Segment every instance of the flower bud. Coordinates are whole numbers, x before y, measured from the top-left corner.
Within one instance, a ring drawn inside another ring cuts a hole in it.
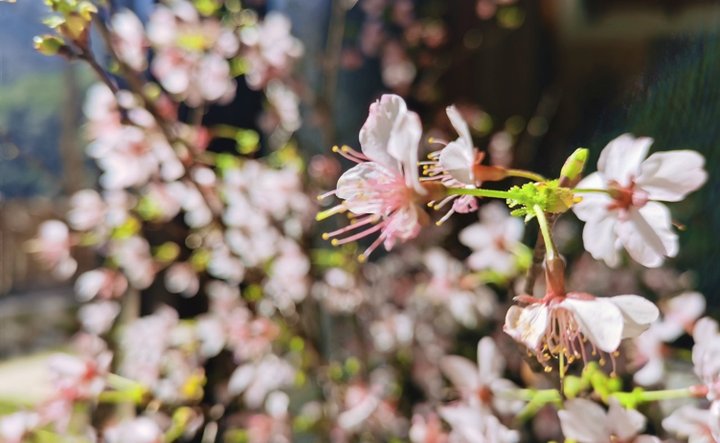
[[[61,38],[50,35],[45,35],[41,36],[35,36],[33,40],[35,49],[39,52],[44,55],[50,56],[57,55],[65,45],[63,40]]]
[[[587,160],[589,151],[585,148],[577,148],[566,160],[561,170],[560,178],[564,186],[574,186],[579,180]]]

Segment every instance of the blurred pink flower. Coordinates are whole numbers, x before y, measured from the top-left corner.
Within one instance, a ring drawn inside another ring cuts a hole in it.
[[[72,243],[71,234],[66,224],[58,220],[49,220],[44,222],[39,226],[37,237],[28,243],[28,248],[31,252],[35,253],[42,264],[52,271],[53,275],[60,279],[66,279],[72,276],[77,269],[77,263],[71,254],[71,249]]]
[[[520,441],[520,435],[517,431],[508,429],[486,408],[478,406],[460,405],[442,407],[438,410],[440,415],[451,427],[450,441],[460,443],[492,442],[497,443],[516,443]]]
[[[692,357],[695,373],[702,382],[707,390],[707,398],[711,401],[720,401],[720,333],[718,330],[718,323],[714,320],[708,317],[704,317],[697,322],[693,331],[693,338],[695,342],[692,351]]]
[[[573,207],[575,214],[586,223],[583,232],[584,247],[597,259],[603,259],[610,267],[618,266],[620,258],[619,251],[623,246],[635,261],[647,267],[659,267],[666,257],[674,257],[678,251],[678,239],[672,228],[670,210],[658,201],[675,202],[682,200],[689,193],[699,188],[707,180],[707,174],[703,168],[705,159],[695,151],[683,150],[655,153],[645,158],[653,140],[649,138],[635,138],[627,133],[613,140],[602,151],[598,163],[598,172],[591,174],[578,183],[577,188],[584,189],[605,190],[606,192],[582,193],[583,199]]]
[[[165,441],[164,434],[156,422],[150,418],[142,416],[122,421],[116,424],[106,427],[103,433],[105,443],[126,443],[131,441],[134,443],[161,443]]]
[[[110,28],[113,48],[119,59],[133,69],[137,71],[144,71],[147,66],[147,49],[148,43],[145,34],[145,30],[140,20],[134,13],[127,9],[123,9],[112,15]]]
[[[70,400],[91,400],[96,399],[105,387],[106,380],[112,359],[112,352],[104,351],[94,356],[75,356],[67,354],[58,354],[51,357],[48,363],[53,384],[60,397]]]
[[[505,361],[491,337],[484,337],[478,342],[477,351],[477,363],[473,362],[463,357],[451,355],[443,357],[440,361],[440,367],[444,374],[460,392],[462,400],[472,407],[492,407],[501,414],[511,414],[516,413],[523,407],[524,401],[512,399],[512,391],[518,389],[514,383],[502,377],[505,366]]]
[[[459,235],[460,242],[474,251],[468,259],[469,268],[476,270],[491,270],[506,276],[510,276],[517,271],[517,255],[522,245],[522,239],[524,231],[524,224],[521,219],[511,216],[504,204],[493,202],[483,206],[480,210],[480,223],[473,224],[461,231]]]
[[[0,417],[0,441],[7,443],[22,443],[27,442],[30,433],[41,424],[39,415],[35,412],[20,411]]]
[[[662,420],[662,426],[665,430],[682,438],[688,439],[689,443],[716,443],[720,437],[720,422],[716,414],[707,409],[701,409],[692,405],[683,405]]]
[[[616,399],[611,397],[608,412],[604,411],[602,407],[596,403],[586,399],[578,398],[566,401],[563,409],[558,412],[563,433],[566,438],[581,443],[608,443],[617,441],[627,443],[658,443],[662,441],[656,437],[647,435],[638,435],[646,426],[646,417],[636,410],[623,408]]]

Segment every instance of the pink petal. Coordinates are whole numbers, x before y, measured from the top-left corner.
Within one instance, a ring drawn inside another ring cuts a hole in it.
[[[636,410],[631,410],[623,408],[617,399],[610,397],[609,408],[607,416],[607,421],[611,429],[612,434],[618,437],[620,441],[629,441],[641,431],[645,428],[646,420],[645,416]]]
[[[618,223],[615,213],[605,212],[603,217],[588,221],[584,227],[582,235],[585,249],[597,260],[604,260],[608,266],[613,267],[618,266],[620,257],[618,253],[617,238],[616,228]]]
[[[470,154],[472,154],[473,144],[471,135],[467,124],[457,109],[454,105],[446,107],[446,112],[449,119],[460,137],[461,144],[465,145],[467,148],[469,145]]]
[[[388,192],[397,187],[397,177],[389,170],[380,164],[373,162],[363,162],[346,171],[338,180],[336,194],[338,198],[345,200],[344,205],[352,212],[356,214],[380,214],[385,207],[385,202]]]
[[[473,169],[474,154],[472,145],[468,146],[459,139],[449,143],[441,152],[439,158],[439,162],[442,168],[450,174],[454,179],[459,181],[464,184],[473,185],[474,181]]]
[[[419,182],[418,159],[418,155],[419,143],[422,137],[422,127],[420,119],[416,113],[408,111],[398,116],[389,138],[387,148],[387,152],[402,165],[407,187],[412,188],[421,195],[426,192]]]
[[[572,209],[578,218],[586,222],[601,218],[608,212],[608,207],[612,202],[611,197],[604,193],[581,193],[582,200],[574,205]],[[589,175],[580,181],[576,187],[579,189],[606,189],[607,185],[602,175],[598,172]]]
[[[494,340],[490,337],[484,337],[478,342],[477,351],[477,364],[478,372],[481,382],[484,384],[488,383],[500,377],[501,376],[505,366],[505,361],[502,355],[498,350]]]
[[[523,308],[516,306],[511,306],[506,314],[504,327],[504,331],[514,339],[526,345],[529,349],[534,350],[539,348],[541,341],[545,334],[548,326],[548,308],[541,304],[536,304]]]
[[[474,363],[467,359],[459,356],[445,356],[440,361],[440,368],[444,374],[461,393],[462,397],[466,397],[472,395],[480,386],[480,382],[478,370]]]

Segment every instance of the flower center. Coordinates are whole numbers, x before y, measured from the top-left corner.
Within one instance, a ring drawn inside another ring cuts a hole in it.
[[[631,179],[629,185],[625,186],[620,185],[617,181],[613,180],[609,182],[608,190],[610,195],[613,199],[613,201],[608,207],[609,210],[617,210],[626,211],[632,206],[639,208],[643,207],[648,201],[648,196],[647,192],[637,188],[634,179]]]

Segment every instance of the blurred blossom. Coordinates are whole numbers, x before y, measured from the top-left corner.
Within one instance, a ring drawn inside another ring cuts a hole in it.
[[[493,202],[483,206],[480,210],[480,223],[473,224],[460,232],[459,241],[474,251],[467,260],[469,267],[475,270],[491,270],[507,276],[511,275],[517,271],[518,254],[524,231],[524,224],[521,219],[511,216],[506,207],[499,203]]]
[[[75,272],[77,268],[77,262],[71,255],[71,234],[66,224],[58,220],[49,220],[42,223],[38,229],[38,237],[30,241],[28,245],[30,251],[36,253],[39,260],[59,279],[66,279],[72,276]]]
[[[288,75],[295,60],[302,56],[304,51],[302,43],[291,34],[291,23],[289,19],[280,13],[273,11],[267,14],[262,21],[255,26],[243,28],[240,35],[241,42],[244,46],[242,52],[248,65],[248,71],[246,75],[246,80],[249,86],[254,89],[262,89],[271,79],[284,77]]]
[[[98,297],[103,299],[118,298],[124,294],[128,286],[128,282],[124,275],[114,270],[105,268],[99,268],[94,270],[88,271],[80,275],[75,282],[75,293],[78,300],[86,302]]]
[[[152,283],[155,277],[156,267],[150,253],[150,247],[148,243],[144,238],[138,236],[134,236],[129,238],[115,241],[111,246],[112,250],[111,252],[126,275],[130,284],[137,289],[145,289]]]
[[[389,88],[400,93],[406,93],[408,88],[412,83],[416,75],[416,69],[414,65],[403,48],[397,41],[391,40],[383,45],[382,62],[382,75],[383,83]]]
[[[257,362],[244,364],[238,367],[233,373],[228,383],[229,394],[238,395],[242,394],[245,404],[250,408],[258,408],[263,404],[268,394],[276,390],[289,386],[293,382],[295,374],[294,368],[287,362],[274,355],[267,355]]]
[[[104,388],[106,383],[105,379],[108,373],[112,359],[112,352],[104,351],[96,355],[76,356],[65,354],[58,354],[51,357],[48,362],[51,378],[55,389],[60,397],[70,400],[93,400],[97,398]]]
[[[300,113],[300,100],[297,94],[289,87],[283,83],[277,80],[269,81],[266,90],[266,94],[269,106],[269,111],[264,114],[261,121],[261,125],[266,132],[271,132],[278,127],[285,131],[292,133],[299,129],[302,123]]]
[[[178,262],[171,265],[165,273],[165,286],[169,292],[181,295],[187,297],[192,297],[199,291],[199,280],[196,271],[193,269],[191,264],[186,262],[182,263]]]
[[[461,443],[489,442],[506,443],[516,443],[520,441],[520,435],[517,431],[509,429],[502,424],[498,418],[491,414],[488,409],[476,406],[454,405],[439,408],[439,414],[451,427],[450,441]]]
[[[449,441],[448,436],[443,429],[442,424],[437,415],[433,414],[429,414],[426,416],[416,413],[412,416],[412,425],[409,431],[409,436],[411,443],[445,443]]]
[[[84,330],[92,334],[99,335],[103,334],[109,331],[120,311],[120,305],[116,302],[105,300],[84,305],[79,309],[78,316]]]
[[[5,443],[22,443],[27,441],[28,434],[40,425],[40,416],[35,412],[20,411],[0,417],[0,439]]]
[[[567,439],[571,439],[580,443],[592,443],[618,441],[633,443],[661,443],[659,438],[647,435],[637,435],[645,428],[646,418],[636,410],[623,408],[616,399],[611,398],[609,409],[607,413],[596,403],[586,399],[578,398],[565,401],[565,408],[558,412],[563,433]]]
[[[354,312],[356,308],[364,302],[366,297],[363,289],[359,287],[355,276],[344,270],[339,268],[331,268],[326,272],[322,281],[315,283],[312,289],[314,296],[320,300],[326,308],[332,312],[349,313]]]
[[[119,59],[136,71],[145,71],[147,64],[147,58],[146,49],[148,45],[145,35],[145,31],[141,22],[135,14],[127,9],[123,9],[112,15],[110,29],[111,27],[112,46]]]
[[[236,87],[227,58],[235,56],[239,48],[239,43],[231,29],[223,28],[218,20],[211,18],[201,18],[192,4],[183,0],[177,0],[169,6],[159,5],[150,17],[147,29],[147,34],[155,53],[151,68],[165,90],[181,98],[193,107],[209,102],[217,101],[223,103],[229,102],[234,96]]]
[[[690,405],[683,405],[662,420],[662,426],[665,430],[682,438],[686,438],[691,443],[715,443],[720,435],[717,416],[707,409],[703,409]]]
[[[156,422],[150,418],[141,416],[131,419],[122,421],[116,424],[108,426],[103,432],[104,438],[106,443],[125,443],[131,441],[135,443],[161,443],[165,441],[164,434]]]
[[[478,342],[477,351],[477,362],[471,362],[463,357],[455,356],[446,356],[441,359],[440,366],[445,375],[460,392],[462,400],[472,407],[492,407],[501,414],[515,414],[524,406],[524,401],[512,399],[512,391],[518,389],[514,383],[502,377],[505,366],[505,361],[491,337],[484,337]]]

